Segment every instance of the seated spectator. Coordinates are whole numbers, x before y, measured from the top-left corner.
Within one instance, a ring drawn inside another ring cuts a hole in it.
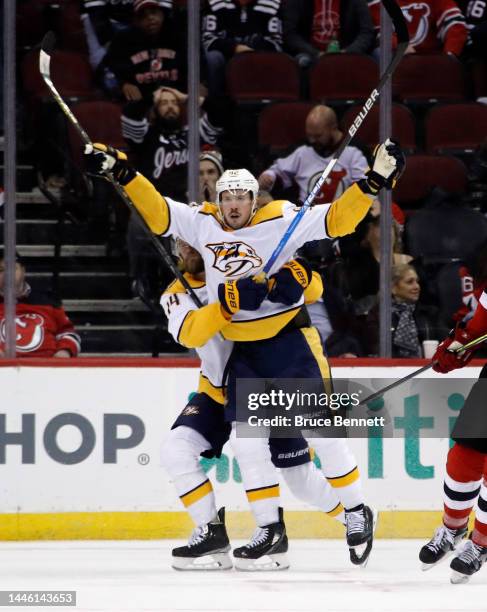
[[[285,49],[295,56],[300,66],[304,68],[317,61],[323,54],[341,52],[366,54],[372,50],[375,40],[375,33],[371,17],[367,7],[367,0],[334,0],[330,1],[320,0],[286,0],[283,9],[283,18],[284,40]]]
[[[122,132],[128,143],[135,167],[151,181],[159,191],[177,200],[186,200],[186,190],[188,154],[188,127],[185,121],[185,107],[187,100],[187,95],[173,88],[161,87],[154,94],[152,103],[142,100],[125,105],[122,116]],[[201,143],[214,146],[223,131],[221,124],[224,113],[220,104],[210,98],[201,99],[203,112],[199,127]]]
[[[344,278],[342,284],[345,294],[349,294],[354,302],[356,315],[365,315],[376,304],[380,285],[380,261],[381,257],[380,240],[380,217],[377,213],[378,208],[372,208],[371,212],[357,228],[355,234],[339,239],[335,244],[335,250],[343,262],[342,274]],[[405,264],[411,261],[412,257],[402,252],[401,235],[401,221],[404,222],[402,212],[396,204],[393,208],[394,219],[391,229],[393,265]]]
[[[101,68],[110,70],[115,76],[123,97],[128,101],[151,100],[154,91],[164,85],[174,87],[180,90],[186,90],[186,59],[184,37],[179,36],[171,24],[170,13],[167,9],[167,2],[160,0],[134,0],[133,9],[133,23],[130,28],[115,35],[103,60]]]
[[[65,358],[76,357],[80,350],[80,339],[60,303],[40,293],[33,291],[26,279],[26,268],[18,258],[15,269],[16,320],[16,357],[50,357]],[[5,343],[5,316],[4,297],[5,265],[4,258],[0,255],[0,357],[4,357]]]
[[[418,358],[422,357],[421,344],[423,340],[430,339],[429,335],[430,326],[428,314],[418,304],[420,293],[420,287],[417,273],[411,265],[407,264],[393,266],[391,279],[392,303],[392,358]],[[367,354],[378,355],[379,351],[379,305],[377,304],[369,313],[366,320],[366,334],[365,343]]]
[[[81,19],[85,32],[86,40],[89,52],[89,59],[91,66],[95,71],[105,56],[108,47],[117,32],[124,31],[129,28],[132,22],[133,14],[133,0],[92,0],[82,0],[81,5]],[[166,4],[172,4],[172,0],[166,0]]]
[[[462,9],[466,19],[467,26],[469,30],[469,36],[465,50],[468,55],[474,57],[481,59],[487,62],[487,3],[481,0],[463,0],[458,3]]]
[[[317,105],[308,114],[305,124],[305,131],[307,143],[299,147],[287,157],[278,159],[258,177],[259,185],[262,190],[272,191],[277,178],[281,182],[284,188],[289,188],[294,182],[299,188],[299,200],[303,202],[322,174],[324,169],[343,140],[344,134],[339,128],[336,114],[332,108],[322,105]],[[362,178],[368,166],[366,158],[356,146],[347,146],[334,167],[328,178],[315,198],[314,203],[328,203],[340,196],[352,183]]]
[[[225,64],[230,58],[239,53],[255,51],[282,51],[281,0],[227,0],[223,3],[219,0],[205,0],[203,11],[203,22],[202,41],[206,54],[210,95],[222,94],[225,88]]]
[[[199,202],[216,202],[216,182],[224,172],[221,153],[217,150],[207,149],[201,153],[200,157],[199,172]]]
[[[465,19],[454,0],[424,0],[412,3],[408,0],[397,0],[405,16],[410,38],[410,43],[405,53],[436,53],[440,52],[460,56],[467,40],[468,32]],[[375,27],[380,31],[380,0],[369,0],[369,7]]]
[[[476,309],[481,295],[484,289],[487,288],[487,242],[485,242],[476,252],[469,261],[459,268],[459,273],[462,291],[462,306],[453,316],[454,322],[467,322],[473,315]]]

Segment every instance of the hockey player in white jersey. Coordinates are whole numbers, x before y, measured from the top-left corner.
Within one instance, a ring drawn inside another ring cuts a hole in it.
[[[222,447],[229,438],[231,428],[224,418],[224,395],[223,374],[234,343],[211,336],[215,330],[222,331],[229,322],[220,303],[208,304],[204,279],[204,265],[199,253],[178,239],[178,250],[185,269],[185,277],[204,306],[199,309],[178,280],[174,281],[161,296],[161,303],[167,316],[169,331],[177,341],[188,347],[195,347],[201,360],[201,367],[198,391],[178,417],[162,447],[162,461],[175,485],[181,500],[194,521],[196,527],[187,545],[173,550],[173,566],[177,569],[228,569],[232,566],[228,553],[230,546],[226,532],[223,507],[217,512],[212,486],[199,463],[199,456],[220,456]],[[335,492],[311,461],[309,449],[305,439],[270,439],[267,459],[259,465],[259,470],[249,475],[243,474],[247,497],[260,533],[267,525],[276,523],[274,511],[278,512],[279,488],[278,479],[274,466],[278,467],[292,492],[298,497],[344,523],[344,510]],[[261,570],[286,569],[289,565],[287,558],[287,537],[282,516],[275,529],[279,529],[280,540],[275,546],[276,551],[267,556],[265,564],[260,558],[257,568]],[[322,281],[318,274],[313,273],[313,278],[305,292],[306,303],[314,301],[322,294]],[[236,569],[253,569],[253,562],[236,557]]]
[[[265,295],[253,277],[259,274],[298,210],[289,201],[273,201],[256,212],[257,181],[247,170],[226,171],[217,184],[217,204],[206,203],[198,210],[164,197],[143,177],[127,164],[126,155],[103,145],[90,145],[85,148],[88,169],[93,173],[111,172],[133,202],[153,232],[159,235],[174,235],[183,239],[200,252],[204,260],[209,303],[220,302],[231,320],[222,331],[225,338],[235,342],[229,374],[228,394],[224,417],[232,423],[232,445],[242,470],[258,469],[259,459],[268,453],[267,440],[240,438],[236,435],[236,380],[244,378],[296,378],[329,379],[329,370],[317,331],[310,327],[302,296],[290,305]],[[270,275],[275,275],[305,242],[350,234],[366,215],[380,188],[392,188],[404,165],[404,156],[397,145],[389,141],[376,149],[372,166],[365,178],[352,185],[335,202],[315,206],[306,213],[270,270]],[[373,535],[372,512],[366,505],[346,507],[347,541],[350,547],[358,551],[354,562],[360,563],[366,560],[371,547]],[[253,539],[240,553],[249,558],[272,548],[272,530],[268,529],[258,540]],[[251,310],[244,307],[252,293],[254,302],[260,300],[260,306]]]

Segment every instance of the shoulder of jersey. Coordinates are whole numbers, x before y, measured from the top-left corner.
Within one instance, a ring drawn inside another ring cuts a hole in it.
[[[167,287],[163,294],[163,295],[179,293],[187,293],[183,285],[180,280],[176,279]],[[191,275],[185,272],[184,277],[188,282],[191,288],[196,289],[202,288],[206,286],[206,282],[201,280],[196,279]]]
[[[277,14],[281,6],[281,0],[257,0],[253,7],[253,10],[261,11],[270,14],[278,15]]]
[[[229,0],[208,0],[208,2],[210,9],[214,12],[224,9],[236,9],[235,3]]]
[[[284,208],[291,203],[286,200],[274,200],[265,205],[257,211],[251,221],[250,226],[253,226],[270,221],[280,218],[284,217]]]

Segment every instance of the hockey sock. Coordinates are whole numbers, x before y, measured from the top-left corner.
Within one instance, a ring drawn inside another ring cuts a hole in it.
[[[443,497],[444,505],[443,524],[450,529],[457,529],[463,527],[467,524],[470,513],[479,494],[485,460],[485,454],[456,443],[450,450],[448,454],[444,484],[444,492]]]
[[[343,507],[338,498],[335,491],[330,485],[320,470],[317,469],[313,462],[310,461],[302,465],[286,468],[281,468],[281,473],[286,483],[294,496],[303,501],[320,509],[343,524],[345,520]]]
[[[185,426],[181,426],[171,431],[163,446],[161,453],[161,461],[168,473],[185,508],[197,526],[204,525],[215,519],[217,513],[214,494],[212,486],[201,466],[199,461],[200,453],[211,448],[209,444],[203,436],[191,428]]]
[[[484,480],[481,486],[480,492],[475,513],[475,520],[474,529],[472,535],[472,541],[476,544],[487,548],[487,487],[486,476],[484,476]]]
[[[237,437],[235,425],[233,422],[230,440],[233,451],[238,462],[243,482],[251,510],[258,526],[262,527],[279,521],[279,487],[277,473],[272,461],[267,438],[245,438]]]
[[[339,500],[345,509],[349,509],[364,503],[364,498],[361,479],[355,458],[350,449],[346,440],[337,438],[313,438],[312,444],[319,456],[321,463],[323,473],[334,490]]]

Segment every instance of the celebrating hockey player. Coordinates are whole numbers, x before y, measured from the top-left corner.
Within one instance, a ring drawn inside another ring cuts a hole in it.
[[[177,240],[178,252],[186,271],[184,276],[205,306],[198,308],[178,280],[167,288],[160,301],[168,318],[169,330],[177,341],[188,347],[195,347],[201,359],[201,368],[198,392],[179,415],[162,447],[162,460],[176,487],[180,498],[197,526],[187,545],[173,550],[173,567],[180,569],[227,569],[232,565],[228,556],[229,542],[224,523],[224,508],[217,513],[212,486],[199,463],[199,456],[220,456],[222,447],[229,437],[231,428],[225,421],[223,404],[224,400],[223,376],[233,345],[230,341],[222,341],[212,335],[217,331],[223,331],[230,322],[230,318],[219,301],[208,305],[203,260],[197,251],[181,240]],[[312,463],[306,440],[301,439],[270,439],[269,454],[254,473],[243,475],[248,500],[258,526],[259,535],[271,523],[278,539],[264,564],[259,554],[259,569],[286,569],[289,565],[285,554],[287,550],[287,538],[282,516],[278,522],[274,520],[279,511],[279,484],[274,465],[279,468],[292,492],[303,501],[315,506],[344,523],[343,508],[334,490]],[[316,272],[306,290],[290,276],[287,282],[275,276],[273,290],[282,296],[289,291],[305,292],[305,302],[315,301],[322,294],[322,280]],[[234,552],[236,569],[250,569],[255,559],[240,558],[237,548]],[[333,448],[333,460],[347,462],[348,450],[344,442],[345,456],[340,452],[341,448]],[[297,260],[288,263],[299,265]]]
[[[451,583],[465,583],[472,574],[480,570],[487,557],[487,428],[484,424],[484,432],[479,425],[479,417],[485,409],[485,392],[484,381],[487,377],[487,365],[484,365],[478,380],[467,397],[451,435],[455,443],[448,453],[443,497],[444,503],[443,523],[436,531],[432,539],[421,549],[419,557],[423,564],[423,569],[429,569],[447,556],[457,551],[450,565],[452,570]],[[474,315],[464,326],[460,324],[452,334],[440,344],[433,358],[434,370],[443,374],[464,366],[472,359],[475,349],[461,350],[467,343],[487,333],[487,292],[484,290]],[[463,546],[459,546],[467,536],[469,515],[476,503],[474,529]],[[480,422],[487,424],[485,416]]]
[[[244,378],[293,378],[330,379],[329,369],[317,331],[310,327],[302,294],[292,303],[281,303],[279,296],[267,295],[267,287],[254,279],[258,275],[297,212],[292,203],[285,201],[273,201],[257,211],[256,202],[258,187],[256,179],[246,170],[230,170],[225,172],[217,183],[217,204],[207,203],[197,209],[164,197],[142,176],[129,166],[125,154],[103,145],[86,145],[87,168],[98,175],[110,172],[123,188],[155,234],[178,236],[199,251],[204,261],[209,304],[219,302],[231,320],[222,331],[225,338],[234,342],[228,381],[228,394],[224,417],[232,423],[232,445],[243,475],[255,472],[269,453],[267,438],[244,438],[236,436],[236,380]],[[382,187],[392,188],[404,165],[403,154],[395,143],[388,141],[376,148],[372,166],[365,178],[352,185],[333,203],[318,205],[307,211],[270,270],[271,275],[278,274],[299,247],[311,240],[333,238],[351,233],[368,212],[374,198]],[[355,551],[355,563],[364,562],[370,552],[373,535],[373,512],[363,504],[345,507],[347,542]],[[241,552],[241,556],[248,558],[271,551],[280,519],[277,515],[258,538],[254,538]],[[295,269],[290,272],[308,285],[310,279]],[[313,442],[319,454],[322,439],[316,438]]]

